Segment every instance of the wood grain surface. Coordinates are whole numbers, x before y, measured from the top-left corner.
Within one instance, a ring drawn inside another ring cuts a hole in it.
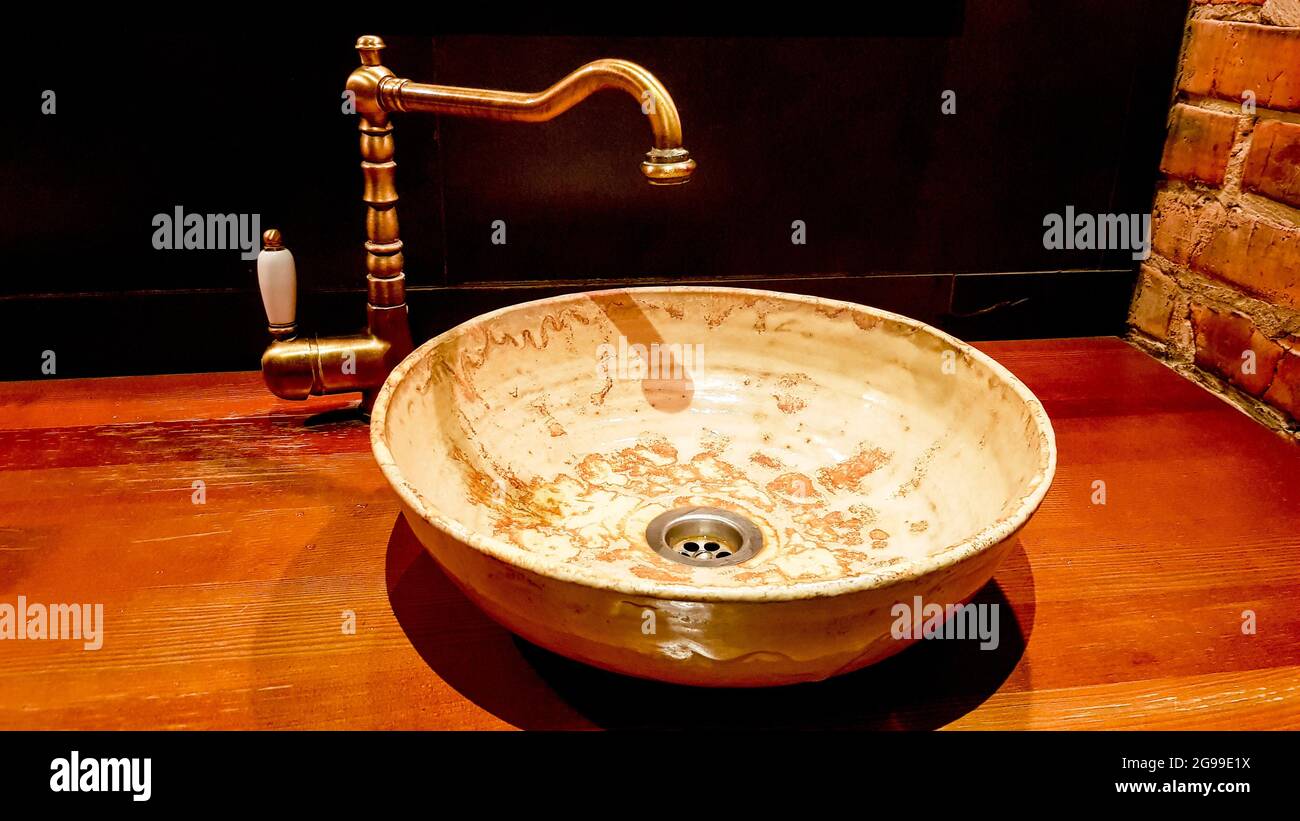
[[[0,384],[0,602],[102,603],[105,623],[102,649],[86,650],[78,641],[0,640],[0,728],[589,728],[604,727],[1137,728],[1300,729],[1300,449],[1116,338],[985,343],[978,346],[1008,366],[1041,398],[1055,425],[1061,458],[1054,486],[1013,553],[978,600],[1002,604],[1002,642],[995,651],[980,651],[974,642],[925,642],[874,668],[819,684],[740,692],[694,691],[597,672],[516,640],[469,604],[414,539],[370,455],[366,426],[346,414],[347,399],[282,402],[266,393],[256,372]],[[1255,613],[1256,633],[1243,633],[1243,611]],[[1097,481],[1105,482],[1106,505],[1092,503]],[[355,635],[343,631],[346,610],[356,614]],[[204,482],[205,503],[194,503],[194,481]]]

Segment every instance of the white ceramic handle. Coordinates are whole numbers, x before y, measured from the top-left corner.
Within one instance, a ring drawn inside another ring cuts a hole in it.
[[[293,256],[287,248],[264,247],[258,254],[257,261],[258,279],[262,298],[269,326],[292,326],[296,319],[296,271]]]

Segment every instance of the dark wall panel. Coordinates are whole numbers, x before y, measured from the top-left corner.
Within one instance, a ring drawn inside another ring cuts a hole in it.
[[[1053,4],[1006,0],[951,5],[956,15],[910,14],[906,25],[724,35],[728,28],[684,28],[645,37],[644,26],[490,34],[492,22],[411,32],[355,25],[324,32],[291,26],[226,30],[52,32],[10,44],[16,73],[0,139],[0,343],[19,354],[0,360],[0,378],[38,378],[41,350],[57,350],[61,376],[255,367],[264,336],[252,264],[231,250],[154,250],[152,217],[180,206],[188,213],[258,213],[264,227],[279,226],[299,261],[304,327],[329,333],[354,329],[364,323],[363,230],[356,120],[341,111],[342,83],[357,61],[352,42],[361,33],[380,33],[389,44],[385,62],[400,75],[426,81],[538,91],[589,59],[616,55],[641,62],[663,79],[682,112],[687,143],[701,167],[686,188],[651,189],[637,171],[651,136],[632,99],[607,91],[548,124],[524,125],[398,114],[396,135],[400,208],[416,334],[426,336],[476,312],[561,289],[669,281],[729,281],[875,302],[975,337],[1101,333],[1119,326],[1136,262],[1126,253],[1048,251],[1042,247],[1042,217],[1070,205],[1089,213],[1148,211],[1185,9],[1181,0],[1148,3],[1137,16],[1124,0]],[[790,244],[790,223],[807,223],[807,245]],[[506,221],[508,244],[491,244],[492,221]],[[41,114],[41,93],[57,92],[57,114]],[[957,93],[957,114],[940,113],[940,94]]]
[[[357,117],[342,113],[342,84],[358,61],[348,34],[276,32],[274,44],[261,32],[190,32],[140,36],[149,42],[147,62],[124,61],[121,34],[84,34],[20,42],[17,63],[39,68],[21,73],[13,110],[4,125],[0,247],[6,269],[44,272],[41,277],[3,277],[0,294],[255,288],[252,264],[230,251],[154,250],[152,217],[180,206],[188,213],[258,213],[264,226],[279,225],[292,246],[309,287],[364,287]],[[420,238],[412,244],[413,268],[441,269],[436,175],[421,170],[436,167],[433,118],[411,118],[403,124],[403,194],[410,199],[403,212]],[[432,72],[432,41],[428,37],[390,37],[392,59],[416,72]],[[41,92],[56,91],[56,114],[41,114]]]
[[[1117,4],[1102,2],[1072,12],[1052,3],[982,3],[958,37],[775,39],[624,39],[451,37],[436,43],[440,82],[542,88],[582,62],[616,53],[642,63],[663,79],[682,112],[686,143],[701,165],[691,185],[681,190],[649,189],[635,170],[650,138],[632,100],[611,92],[542,127],[447,119],[442,123],[449,274],[456,281],[590,277],[907,272],[1019,271],[1098,267],[1098,253],[1044,250],[1042,216],[1070,205],[1090,213],[1147,211],[1164,122],[1160,108],[1130,111],[1134,82],[1146,83],[1167,100],[1173,60],[1161,71],[1136,73],[1151,40],[1104,21]],[[1128,154],[1140,156],[1140,185],[1118,189],[1118,176]],[[490,225],[501,218],[510,228],[507,246],[492,245]],[[808,245],[790,243],[791,221],[808,224]],[[957,114],[941,114],[940,95],[947,88],[956,92]],[[1163,41],[1177,43],[1180,15],[1164,19]]]

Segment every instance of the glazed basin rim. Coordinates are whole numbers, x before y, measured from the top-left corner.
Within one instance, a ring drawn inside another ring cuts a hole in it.
[[[950,567],[1012,537],[1037,510],[1053,480],[1057,460],[1057,450],[1053,428],[1042,405],[1029,388],[996,360],[941,330],[906,316],[852,302],[762,289],[705,286],[647,286],[572,292],[547,298],[516,303],[466,320],[423,343],[392,370],[379,392],[371,414],[370,435],[373,454],[383,474],[407,508],[447,536],[509,565],[560,581],[636,596],[675,600],[733,602],[787,601],[850,594],[910,581]],[[735,587],[672,583],[633,578],[613,580],[588,574],[583,566],[550,560],[505,541],[471,530],[438,510],[408,484],[386,442],[386,421],[392,396],[408,372],[445,341],[477,325],[522,308],[578,302],[595,296],[715,294],[803,303],[832,310],[851,310],[899,323],[942,340],[967,356],[985,365],[1025,403],[1044,445],[1032,488],[1012,512],[938,552],[908,564],[902,573],[892,569],[835,579]]]

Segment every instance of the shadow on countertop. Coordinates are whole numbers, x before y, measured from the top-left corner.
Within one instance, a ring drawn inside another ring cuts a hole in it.
[[[975,709],[1010,679],[1027,679],[1029,671],[1019,664],[1034,623],[1033,575],[1023,548],[1016,544],[993,580],[974,596],[975,604],[998,604],[1000,639],[997,649],[980,650],[978,640],[920,642],[900,654],[868,668],[821,682],[759,689],[693,688],[622,676],[576,662],[517,638],[490,620],[462,594],[422,546],[403,518],[399,516],[389,541],[386,564],[389,599],[398,622],[416,650],[435,673],[466,698],[506,722],[525,729],[637,728],[648,729],[790,729],[815,728],[924,730],[942,727]],[[1019,604],[1013,607],[1003,589],[1012,590]]]

